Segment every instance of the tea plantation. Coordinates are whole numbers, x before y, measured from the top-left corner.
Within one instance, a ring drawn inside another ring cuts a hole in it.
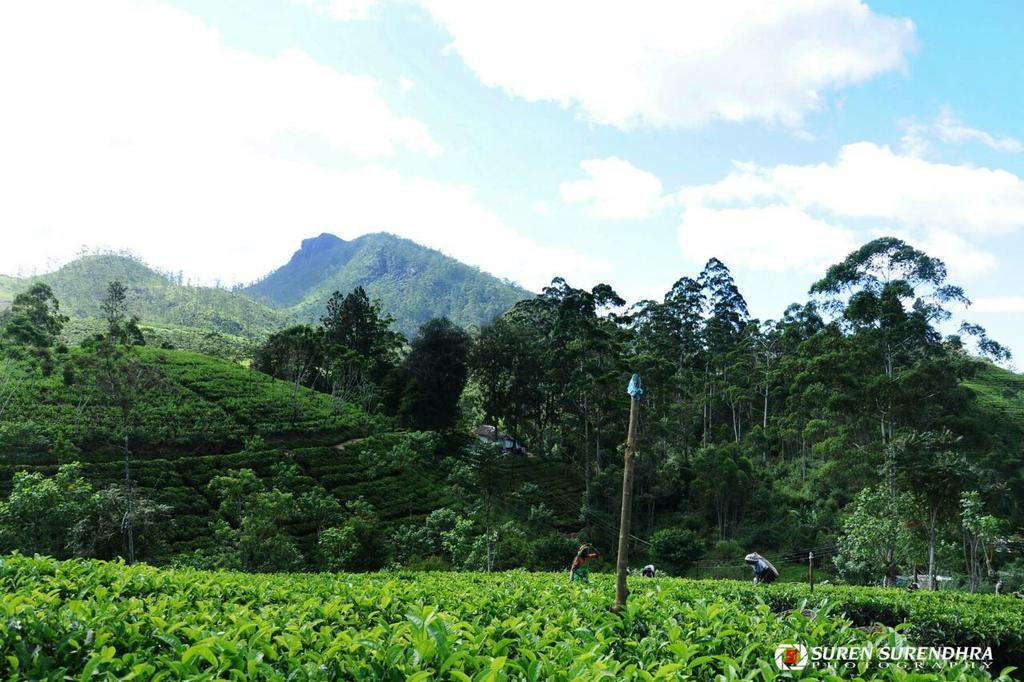
[[[206,453],[239,450],[246,438],[258,434],[269,442],[316,442],[318,435],[324,443],[367,434],[378,421],[352,406],[340,411],[330,397],[301,387],[293,420],[292,385],[230,362],[190,352],[143,348],[136,350],[146,374],[135,400],[131,445],[136,457],[153,457],[169,453]],[[116,444],[121,440],[116,406],[90,395],[58,372],[21,387],[0,424],[0,445],[11,464],[49,463],[81,459],[80,453],[87,453],[88,461],[123,457]],[[4,446],[5,438],[18,446]],[[25,443],[38,443],[38,448],[26,447]],[[81,351],[71,348],[72,358]]]
[[[1024,658],[1024,603],[1011,597],[908,593],[866,588],[821,587],[811,597],[802,585],[760,587],[732,581],[636,580],[627,613],[620,617],[607,611],[613,592],[611,575],[596,575],[589,585],[568,584],[564,574],[512,572],[496,573],[253,574],[175,570],[83,560],[63,562],[14,554],[0,560],[0,657],[7,679],[181,679],[350,680],[788,679],[989,680],[990,673],[965,663],[909,671],[860,661],[853,669],[808,668],[781,674],[774,661],[775,647],[782,642],[832,646],[991,645],[996,660],[990,675],[1007,680],[1012,671],[1001,666]]]

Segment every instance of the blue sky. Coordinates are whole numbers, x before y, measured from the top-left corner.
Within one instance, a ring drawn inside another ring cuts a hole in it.
[[[0,8],[0,89],[14,106],[0,111],[0,183],[10,192],[0,207],[4,236],[0,273],[44,271],[82,248],[128,248],[152,264],[207,282],[249,281],[285,260],[301,239],[327,230],[346,238],[377,229],[396,232],[536,290],[557,274],[582,287],[606,280],[629,300],[658,296],[714,254],[730,265],[756,316],[775,317],[836,259],[877,234],[896,234],[943,258],[976,304],[965,316],[1024,354],[1024,289],[1017,267],[1024,250],[1024,87],[1024,51],[1018,45],[1024,10],[1015,2],[922,2],[634,3],[479,3],[450,0],[102,0],[86,3],[39,0]]]

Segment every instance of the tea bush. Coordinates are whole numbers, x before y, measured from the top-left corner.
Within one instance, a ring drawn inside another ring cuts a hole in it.
[[[590,585],[569,584],[564,574],[514,572],[499,574],[458,573],[288,574],[256,575],[186,569],[171,570],[83,560],[65,562],[14,555],[0,559],[0,655],[8,679],[181,679],[352,680],[786,679],[989,680],[988,672],[965,663],[913,672],[893,668],[872,669],[866,661],[853,670],[808,669],[779,674],[773,654],[780,641],[832,646],[905,645],[917,630],[903,626],[858,630],[842,612],[844,598],[861,608],[875,601],[884,609],[903,601],[906,614],[942,623],[934,596],[838,587],[816,592],[814,618],[792,608],[776,614],[778,607],[808,597],[797,588],[758,590],[740,583],[662,579],[633,581],[628,610],[620,617],[607,609],[613,591],[611,575],[595,575]],[[1022,608],[1009,598],[1001,618],[988,600],[963,595],[944,610],[962,617],[958,637],[974,627],[976,640],[985,640],[990,626],[1005,635],[1014,621],[1019,641]]]

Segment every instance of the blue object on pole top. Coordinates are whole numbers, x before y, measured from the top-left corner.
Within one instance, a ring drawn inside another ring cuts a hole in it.
[[[637,399],[642,395],[643,391],[641,384],[639,374],[633,374],[630,380],[627,388],[627,392],[633,399]]]

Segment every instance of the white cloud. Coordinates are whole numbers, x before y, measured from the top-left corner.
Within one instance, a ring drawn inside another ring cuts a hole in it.
[[[1024,143],[1012,137],[999,137],[980,129],[970,127],[965,124],[947,107],[943,107],[933,122],[923,124],[911,121],[905,124],[905,133],[901,140],[902,148],[907,154],[920,157],[926,155],[930,149],[932,138],[951,144],[970,142],[979,143],[991,149],[1002,152],[1015,154],[1024,152]]]
[[[215,32],[191,15],[156,3],[113,0],[106,2],[38,2],[0,5],[0,88],[6,105],[0,108],[1,273],[72,256],[81,244],[131,249],[153,265],[186,272],[205,281],[248,281],[283,263],[302,239],[326,230],[347,237],[381,229],[411,238],[536,289],[558,272],[583,281],[597,276],[607,265],[568,249],[548,249],[529,241],[477,203],[470,188],[400,174],[380,162],[402,148],[431,155],[438,149],[421,122],[395,114],[377,95],[377,84],[370,79],[341,74],[294,50],[275,57],[257,56],[224,46]],[[356,163],[344,171],[281,156],[274,142],[298,131],[309,144],[331,149]],[[494,244],[502,244],[500,256],[494,256]]]
[[[685,254],[698,261],[710,249],[725,258],[732,254],[747,267],[774,270],[784,262],[795,268],[821,270],[812,255],[820,252],[826,262],[832,262],[858,243],[884,233],[897,235],[946,260],[956,276],[970,277],[995,267],[997,259],[971,241],[981,235],[1010,233],[1024,228],[1024,180],[1009,172],[971,166],[934,163],[894,152],[887,147],[864,142],[845,146],[833,164],[760,166],[753,164],[736,164],[734,170],[719,182],[684,189],[679,195],[684,211],[679,233]],[[765,257],[756,257],[761,246]]]
[[[694,127],[715,120],[739,121],[756,120],[798,127],[807,113],[822,108],[824,94],[905,67],[905,55],[915,48],[915,31],[912,21],[879,15],[859,0],[752,2],[733,0],[712,3],[646,0],[631,3],[529,0],[513,3],[466,2],[462,0],[418,0],[452,36],[451,47],[484,83],[530,101],[549,101],[576,110],[587,120],[626,128],[638,125]]]
[[[121,146],[155,142],[166,146],[248,144],[272,141],[276,135],[295,131],[320,138],[333,149],[365,157],[392,154],[399,148],[436,155],[440,150],[420,121],[395,114],[378,95],[379,84],[369,77],[341,74],[296,49],[269,58],[223,46],[217,32],[193,16],[158,3],[112,0],[85,3],[72,0],[38,0],[27,3],[4,3],[0,8],[0,86],[5,94],[0,135],[20,138],[19,129],[39,130],[46,126],[50,146],[102,143]]]
[[[589,203],[589,214],[595,218],[605,220],[626,220],[646,218],[660,210],[670,203],[672,198],[663,197],[661,180],[653,174],[642,170],[625,160],[613,156],[602,159],[584,160],[579,165],[587,175],[586,179],[564,182],[559,186],[562,199],[569,203]]]
[[[376,0],[288,0],[293,4],[308,7],[318,14],[342,21],[365,20],[369,18],[372,7],[377,4]]]
[[[1007,297],[992,297],[976,299],[972,302],[971,310],[975,311],[993,313],[1024,313],[1024,297],[1020,296],[1011,296]]]
[[[684,254],[699,264],[715,256],[730,266],[773,272],[794,270],[820,272],[855,248],[857,244],[850,231],[810,216],[797,208],[783,205],[715,209],[697,206],[685,210],[680,228],[680,238]]]

